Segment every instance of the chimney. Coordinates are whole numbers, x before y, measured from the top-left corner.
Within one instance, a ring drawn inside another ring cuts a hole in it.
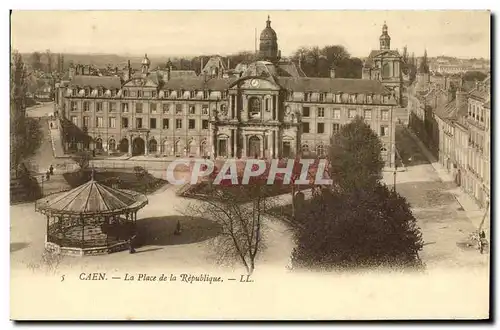
[[[69,69],[69,78],[72,79],[76,74],[75,69],[72,65]]]
[[[467,93],[461,89],[459,89],[456,93],[456,105],[458,114],[464,115],[464,117],[467,113]]]
[[[166,69],[167,73],[167,80],[168,82],[171,78],[171,72],[172,66],[170,65],[168,65]]]
[[[330,78],[334,79],[335,77],[335,69],[336,68],[332,67],[330,69]]]

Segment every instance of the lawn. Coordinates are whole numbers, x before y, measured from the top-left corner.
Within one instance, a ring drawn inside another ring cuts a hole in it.
[[[95,171],[94,178],[95,180],[101,183],[111,186],[115,184],[120,189],[124,189],[131,190],[146,194],[152,193],[167,184],[167,181],[154,177],[147,172],[140,176],[133,172],[110,170],[100,169]],[[91,171],[89,170],[81,174],[80,172],[68,173],[63,174],[66,180],[71,187],[74,188],[90,180],[91,176]]]
[[[190,185],[187,189],[183,190],[179,195],[183,197],[192,198],[198,198],[208,196],[212,193],[213,188],[208,181],[204,181],[198,183],[194,185]],[[238,185],[224,185],[224,189],[232,190],[234,196],[242,196],[238,199],[243,203],[251,201],[255,198],[253,197],[251,192],[252,186],[247,185],[236,184]],[[272,197],[285,194],[292,194],[292,184],[285,184],[278,182],[271,185],[266,186],[266,197]],[[303,190],[311,188],[311,187],[305,185],[301,185],[299,189]],[[295,187],[298,192],[297,185],[296,187]]]

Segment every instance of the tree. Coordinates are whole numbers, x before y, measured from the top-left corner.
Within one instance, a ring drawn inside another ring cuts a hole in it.
[[[293,266],[304,267],[313,267],[345,269],[350,268],[381,267],[399,268],[416,267],[422,266],[418,254],[423,246],[422,236],[406,199],[384,185],[378,183],[370,189],[358,189],[348,192],[338,192],[324,189],[321,194],[314,196],[306,208],[300,210],[298,216],[301,226],[295,227],[296,233],[295,237],[297,245],[292,254]]]
[[[344,46],[340,45],[330,45],[322,48],[321,52],[325,57],[326,55],[327,60],[331,65],[336,67],[341,66],[342,62],[350,58],[350,54],[349,53],[345,48]]]
[[[48,49],[46,50],[47,64],[47,73],[52,73],[52,68],[53,70],[52,63],[52,54],[50,50]]]
[[[26,96],[28,89],[28,82],[29,76],[21,56],[17,51],[13,51],[11,59],[10,83],[10,158],[11,168],[15,169],[17,177],[18,168],[22,161],[34,153],[41,143],[42,137],[40,128],[37,121],[32,118],[27,118],[25,114],[26,110]]]
[[[427,55],[427,51],[425,49],[424,54],[424,56],[423,56],[419,66],[419,72],[422,73],[429,73],[429,67]]]
[[[348,191],[358,187],[368,187],[372,186],[381,179],[382,171],[384,163],[381,157],[381,152],[382,144],[379,138],[376,134],[364,121],[361,117],[356,117],[353,121],[343,126],[339,132],[332,137],[332,141],[329,150],[329,174],[337,189],[344,191]]]
[[[478,71],[467,71],[463,76],[463,80],[466,81],[483,81],[486,77],[487,76],[485,73]]]
[[[307,47],[303,46],[298,48],[293,54],[291,59],[296,63],[301,62],[301,67],[308,77],[330,77],[330,69],[335,67],[336,73],[336,77],[341,78],[361,78],[362,61],[357,58],[351,58],[349,52],[341,45],[329,45],[320,49],[319,47]]]
[[[41,54],[38,52],[33,52],[31,58],[31,65],[33,70],[42,70],[43,68],[43,66],[41,62]]]
[[[269,197],[273,186],[267,184],[267,171],[257,177],[251,177],[247,185],[242,185],[242,175],[237,176],[238,183],[232,183],[232,180],[224,179],[218,185],[213,183],[214,178],[219,174],[216,169],[209,180],[206,193],[202,196],[197,196],[198,201],[190,204],[185,212],[190,216],[205,217],[215,222],[221,229],[221,233],[214,241],[214,245],[219,261],[231,261],[238,260],[245,268],[249,275],[254,272],[256,265],[256,258],[264,248],[264,235],[265,231],[264,216],[274,205]]]

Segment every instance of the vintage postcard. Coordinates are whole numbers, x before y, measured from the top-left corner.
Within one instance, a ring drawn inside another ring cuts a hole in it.
[[[491,137],[490,11],[153,11],[11,11],[10,96],[10,199],[11,319],[16,320],[341,320],[490,319],[490,245]]]

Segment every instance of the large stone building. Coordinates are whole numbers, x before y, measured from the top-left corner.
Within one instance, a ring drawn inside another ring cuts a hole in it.
[[[490,124],[491,120],[490,110],[491,106],[490,75],[483,81],[474,83],[472,87],[469,82],[462,82],[457,89],[442,90],[439,85],[429,86],[429,90],[417,92],[422,85],[422,81],[417,81],[415,88],[416,92],[410,99],[410,110],[412,114],[411,128],[417,133],[430,150],[434,151],[440,163],[454,178],[456,183],[482,207],[488,207],[490,195],[491,176],[490,172],[491,164],[490,158],[491,138]],[[427,77],[420,75],[421,80],[427,81]]]
[[[403,89],[402,58],[398,51],[391,49],[391,39],[388,30],[387,24],[384,22],[381,35],[379,39],[380,47],[378,50],[372,50],[365,62],[364,62],[362,70],[362,79],[376,80],[381,81],[383,85],[389,89],[399,105],[403,105],[403,99],[402,97]]]
[[[266,157],[271,158],[316,155],[324,155],[331,136],[356,116],[361,116],[381,138],[383,144],[382,153],[387,166],[394,166],[395,144],[395,109],[398,105],[398,96],[384,85],[387,81],[376,79],[337,79],[333,70],[330,78],[309,78],[293,63],[282,60],[278,49],[277,36],[268,19],[260,37],[260,48],[257,61],[246,65],[244,71],[226,78],[213,72],[212,68],[219,67],[224,70],[224,63],[219,60],[212,61],[200,76],[176,76],[167,64],[166,72],[151,71],[149,59],[145,55],[140,72],[131,75],[125,79],[118,77],[101,77],[77,74],[69,81],[60,83],[57,103],[64,120],[88,136],[90,140],[81,140],[74,134],[66,135],[68,149],[93,148],[108,151],[118,150],[131,156],[138,155],[183,157],[190,156],[231,157]],[[395,79],[400,69],[397,61],[388,69],[381,69]],[[380,63],[375,55],[373,63]],[[383,60],[382,68],[387,66]]]

